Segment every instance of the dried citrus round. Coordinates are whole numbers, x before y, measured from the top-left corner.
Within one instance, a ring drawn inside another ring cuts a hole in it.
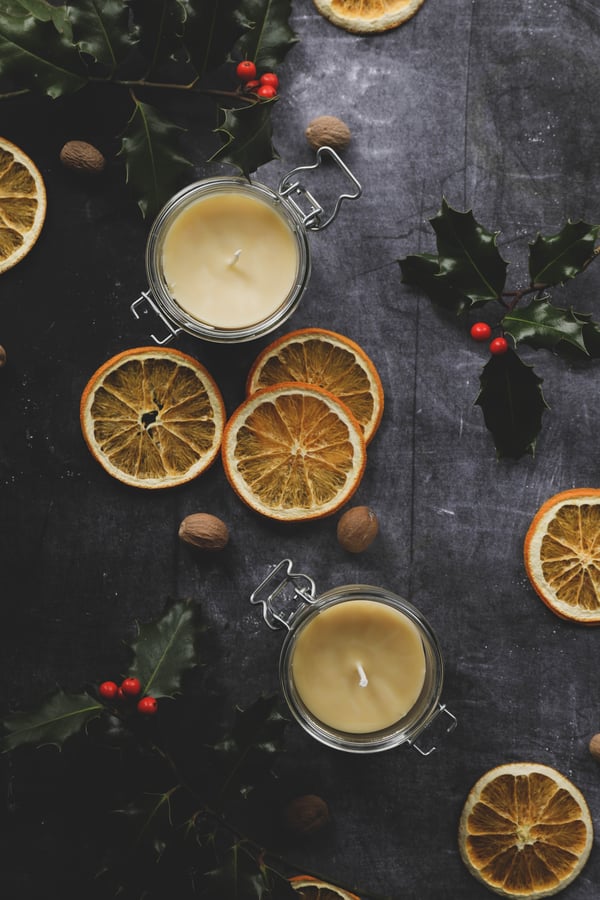
[[[225,409],[221,395],[213,379],[203,366],[191,357],[177,350],[157,347],[144,347],[123,351],[107,361],[92,375],[82,395],[80,417],[83,434],[91,452],[108,473],[126,484],[146,488],[165,488],[185,483],[207,469],[217,456],[221,442],[225,419]]]
[[[546,605],[561,617],[590,625],[600,624],[600,488],[582,488],[561,492],[548,499],[537,512],[526,534],[524,545],[525,568],[533,587]]]
[[[412,17],[422,5],[425,0],[313,0],[318,11],[333,24],[353,33],[376,33],[395,28]]]
[[[293,889],[298,893],[301,900],[361,900],[356,895],[348,892],[336,886],[310,876],[303,875],[293,877],[289,880]]]
[[[6,271],[25,257],[38,239],[46,214],[46,192],[44,182],[38,169],[29,157],[18,147],[4,138],[0,136],[0,273]]]
[[[312,385],[297,383],[284,383],[254,393],[236,410],[226,425],[222,445],[223,464],[227,478],[239,497],[257,512],[274,519],[286,521],[314,519],[333,513],[351,497],[360,482],[366,463],[365,441],[360,426],[348,408],[330,392]]]
[[[358,344],[344,336],[328,330],[316,328],[306,328],[289,333],[271,343],[259,354],[248,375],[246,387],[248,396],[259,389],[280,383],[296,381],[319,386],[331,392],[349,407],[363,429],[366,442],[369,443],[378,427],[383,413],[384,397],[381,381],[375,365]]]
[[[588,806],[581,792],[562,774],[548,766],[532,763],[511,763],[492,769],[482,776],[469,793],[459,824],[459,847],[462,858],[470,872],[489,888],[505,897],[534,898],[548,897],[563,889],[577,877],[587,861],[593,843],[593,826]]]

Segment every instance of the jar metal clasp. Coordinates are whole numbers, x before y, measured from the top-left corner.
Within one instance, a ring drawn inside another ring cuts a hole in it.
[[[301,217],[304,227],[312,231],[322,230],[334,220],[344,199],[358,199],[362,193],[362,186],[348,167],[334,150],[326,145],[316,150],[316,162],[310,165],[298,166],[285,175],[279,183],[278,192],[281,197],[285,197]],[[339,195],[331,214],[323,220],[322,215],[325,210],[297,177],[300,172],[310,172],[320,167],[325,157],[329,157],[338,167],[351,183],[355,189],[350,193],[343,193]],[[299,196],[307,200],[309,204],[309,208],[306,213],[298,201]]]
[[[278,563],[254,591],[251,595],[250,602],[254,605],[262,606],[263,618],[268,627],[275,631],[283,627],[289,631],[291,627],[290,623],[297,609],[297,604],[289,608],[294,601],[300,601],[311,605],[316,602],[314,581],[307,575],[300,573],[293,573],[292,568],[293,564],[291,559],[285,559]],[[291,587],[291,594],[287,589]]]

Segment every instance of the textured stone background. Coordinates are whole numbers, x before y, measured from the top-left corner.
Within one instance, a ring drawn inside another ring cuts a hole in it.
[[[359,341],[377,364],[385,387],[386,411],[355,500],[376,509],[382,530],[373,547],[358,558],[344,553],[335,540],[336,518],[288,528],[261,518],[242,505],[229,489],[219,463],[195,484],[165,492],[136,491],[111,480],[87,453],[78,428],[80,391],[95,368],[119,349],[148,343],[148,325],[133,321],[128,306],[146,286],[143,259],[147,228],[124,192],[116,165],[96,184],[75,180],[59,166],[58,150],[72,136],[107,142],[100,109],[80,110],[76,121],[50,106],[27,101],[2,108],[1,132],[35,158],[47,183],[49,207],[43,235],[29,257],[0,280],[0,337],[11,363],[0,376],[0,696],[5,711],[34,703],[58,683],[71,690],[104,678],[123,662],[121,640],[134,634],[134,622],[158,616],[167,597],[192,596],[203,606],[218,651],[206,678],[241,706],[276,688],[280,637],[266,629],[247,597],[271,564],[286,556],[314,578],[320,591],[355,581],[385,586],[413,600],[439,634],[446,661],[444,699],[460,723],[427,760],[408,748],[361,758],[322,748],[296,727],[290,729],[282,776],[330,801],[333,826],[298,854],[312,866],[358,889],[405,900],[479,900],[490,895],[465,872],[456,847],[457,822],[468,789],[487,768],[513,760],[533,760],[557,767],[585,792],[595,821],[600,823],[600,771],[587,752],[588,738],[600,728],[599,632],[562,622],[541,604],[527,582],[522,563],[523,536],[538,505],[558,490],[600,483],[598,364],[571,367],[544,351],[524,354],[543,378],[548,405],[535,458],[499,463],[475,401],[486,351],[469,340],[463,327],[434,310],[428,300],[401,284],[397,257],[435,249],[428,219],[438,211],[443,196],[495,231],[514,287],[526,276],[527,241],[558,231],[568,218],[600,222],[597,98],[600,94],[600,11],[594,0],[428,0],[409,24],[386,34],[362,38],[339,30],[318,15],[310,0],[295,0],[293,23],[300,40],[281,68],[282,97],[274,113],[275,142],[281,157],[258,172],[259,179],[274,187],[283,173],[312,159],[302,134],[310,118],[325,113],[341,116],[354,132],[346,160],[364,186],[361,201],[346,204],[330,228],[311,237],[313,274],[301,308],[280,332],[304,326],[330,327]],[[220,383],[230,412],[242,398],[247,368],[266,340],[232,349],[180,337],[175,345],[201,359]],[[185,515],[202,509],[219,515],[231,526],[232,543],[220,557],[203,560],[179,544],[176,527]],[[564,302],[600,316],[600,270],[593,267],[565,292]],[[589,900],[600,891],[600,858],[596,847],[584,872],[563,896]],[[208,153],[192,127],[190,140],[200,176],[230,172],[204,163]],[[9,867],[7,900],[28,897],[28,876]],[[30,840],[44,862],[44,822],[34,822]]]

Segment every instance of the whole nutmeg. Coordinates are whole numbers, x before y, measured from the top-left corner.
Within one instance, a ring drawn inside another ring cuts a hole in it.
[[[287,828],[294,833],[300,835],[306,835],[316,832],[325,826],[329,820],[329,811],[327,803],[317,795],[310,794],[297,797],[288,803],[284,811],[284,819]]]
[[[7,358],[6,352],[3,346],[0,345],[0,368],[4,366],[6,364]]]
[[[226,546],[229,540],[229,531],[226,524],[216,516],[206,513],[197,513],[190,515],[183,519],[179,527],[178,536],[182,541],[202,550],[221,550]]]
[[[106,161],[102,153],[95,147],[87,142],[76,140],[70,140],[62,148],[60,152],[60,159],[63,165],[72,170],[85,174],[97,175],[103,171],[106,165]]]
[[[328,115],[323,115],[312,120],[308,125],[305,131],[306,138],[310,146],[314,149],[324,146],[328,146],[335,150],[341,151],[347,148],[350,142],[351,134],[349,127],[343,121],[336,117]]]
[[[366,506],[359,506],[347,510],[340,518],[337,528],[337,537],[340,544],[347,551],[353,553],[359,553],[368,548],[375,538],[379,530],[378,519],[373,510]]]
[[[589,742],[589,750],[592,756],[600,763],[600,734],[596,734],[592,736]]]

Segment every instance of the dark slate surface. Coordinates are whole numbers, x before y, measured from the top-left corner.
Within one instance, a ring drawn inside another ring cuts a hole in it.
[[[97,365],[122,348],[148,343],[147,328],[131,318],[128,305],[146,287],[143,257],[147,228],[123,190],[117,163],[96,183],[75,180],[57,161],[65,139],[86,137],[110,154],[115,150],[99,109],[64,113],[61,104],[3,103],[1,132],[36,159],[46,180],[49,206],[44,233],[28,258],[0,279],[0,339],[10,358],[0,377],[1,688],[4,711],[33,704],[58,683],[71,691],[109,676],[123,664],[122,640],[132,638],[136,621],[158,616],[167,597],[193,597],[203,606],[218,649],[206,678],[235,705],[276,689],[280,636],[267,631],[247,598],[270,564],[288,556],[323,590],[355,581],[385,586],[413,600],[440,635],[446,662],[445,701],[460,720],[457,730],[426,760],[408,748],[361,758],[322,748],[295,726],[290,729],[283,778],[330,801],[333,824],[319,839],[295,850],[296,857],[334,879],[399,900],[479,900],[490,895],[465,870],[457,853],[456,826],[466,794],[484,770],[506,762],[529,759],[557,767],[584,791],[596,822],[600,813],[600,770],[587,751],[588,738],[599,729],[598,632],[561,621],[542,605],[527,582],[522,563],[522,539],[534,512],[547,497],[564,488],[599,484],[598,365],[571,367],[544,352],[525,354],[542,377],[549,406],[535,458],[498,462],[475,400],[485,350],[401,282],[396,258],[435,247],[427,220],[438,211],[442,196],[496,230],[515,285],[526,275],[526,241],[558,231],[567,218],[599,221],[600,158],[595,100],[600,92],[600,14],[596,0],[428,0],[408,25],[383,35],[360,38],[335,28],[318,15],[309,0],[295,0],[293,23],[300,39],[281,70],[282,96],[273,118],[279,159],[257,173],[270,186],[294,165],[312,161],[302,133],[310,118],[327,112],[347,120],[354,138],[345,158],[364,185],[362,200],[347,205],[327,231],[311,237],[314,276],[290,327],[326,326],[358,340],[380,368],[387,405],[356,500],[378,511],[382,531],[373,547],[359,557],[343,553],[335,538],[336,518],[288,528],[260,518],[240,503],[228,487],[219,463],[195,484],[165,492],[136,491],[110,479],[88,454],[79,432],[78,405],[83,386]],[[226,349],[182,336],[175,345],[197,356],[217,378],[231,412],[241,399],[248,366],[265,341]],[[232,541],[223,555],[202,559],[180,544],[176,530],[183,516],[203,509],[221,516],[231,527]],[[44,821],[33,821],[26,862],[2,864],[6,900],[28,899],[32,873],[49,852]],[[565,302],[599,314],[600,272],[593,267],[565,292]],[[600,857],[595,847],[586,870],[563,894],[571,900],[591,900],[600,890]],[[189,146],[201,176],[229,171],[203,163],[213,148],[193,121]]]

